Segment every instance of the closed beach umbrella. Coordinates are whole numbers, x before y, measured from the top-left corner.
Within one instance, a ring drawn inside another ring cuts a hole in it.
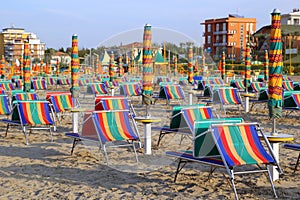
[[[122,61],[123,59],[121,54],[119,57],[119,70],[120,76],[123,76],[124,72],[123,67],[123,62]]]
[[[244,84],[246,88],[246,92],[248,89],[249,86],[250,88],[250,84],[251,70],[251,65],[250,50],[250,46],[248,43],[246,46],[245,64],[245,75]]]
[[[264,79],[266,83],[268,83],[269,77],[269,63],[268,52],[266,49],[265,51],[264,60],[265,58],[264,63]]]
[[[226,53],[222,52],[221,63],[221,76],[223,80],[225,79],[225,75],[226,71],[225,66],[225,54]]]
[[[24,42],[24,46],[23,63],[23,70],[24,78],[23,76],[24,84],[24,89],[23,87],[24,92],[29,92],[31,88],[31,84],[30,75],[31,74],[30,69],[30,61],[29,46],[29,42],[30,41],[26,40]]]
[[[177,64],[178,66],[177,60],[177,56],[174,56],[174,76],[177,76],[178,71],[177,66],[178,68]]]
[[[114,58],[114,54],[112,50],[110,57],[109,65],[109,69],[110,81],[113,81],[115,78],[115,71],[114,67],[115,69]]]
[[[273,13],[271,13],[272,17],[271,31],[270,36],[270,56],[269,77],[269,81],[268,90],[269,96],[268,105],[269,113],[269,117],[273,119],[273,133],[275,133],[275,119],[282,117],[282,71],[283,67],[282,56],[282,48],[281,31],[280,12],[278,9],[274,9]]]
[[[193,50],[190,48],[188,52],[188,82],[192,84],[193,82],[193,63],[192,65],[193,57]]]
[[[143,45],[143,57],[142,61],[143,67],[143,94],[146,95],[151,95],[153,94],[152,79],[153,75],[152,56],[152,40],[151,25],[147,24],[144,26]]]
[[[79,97],[79,85],[78,81],[79,65],[78,47],[78,36],[74,34],[72,37],[72,43],[71,60],[71,72],[72,84],[71,89],[72,97]]]
[[[5,60],[4,55],[2,55],[0,65],[0,75],[5,74]]]

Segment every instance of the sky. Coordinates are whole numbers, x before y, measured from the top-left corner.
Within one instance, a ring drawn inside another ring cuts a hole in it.
[[[203,25],[199,24],[207,19],[227,17],[230,14],[238,14],[248,18],[257,18],[257,30],[262,27],[271,23],[271,13],[276,7],[284,14],[291,12],[293,8],[300,8],[300,0],[196,0],[105,0],[25,0],[2,0],[0,8],[0,29],[7,28],[13,25],[17,28],[23,28],[28,32],[33,32],[46,44],[46,48],[64,48],[71,47],[71,39],[73,34],[77,34],[78,38],[79,48],[95,48],[113,41],[119,43],[120,38],[131,37],[129,33],[133,33],[139,42],[142,41],[142,32],[145,24],[151,24],[153,35],[161,29],[160,36],[153,37],[153,42],[159,41],[172,42],[174,43],[181,39],[180,35],[192,41],[198,46],[202,45]],[[125,44],[130,40],[122,42]]]

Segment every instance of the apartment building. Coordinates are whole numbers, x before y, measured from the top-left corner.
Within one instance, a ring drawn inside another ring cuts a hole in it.
[[[281,15],[281,24],[292,25],[300,25],[300,9],[292,9],[294,10],[290,13],[284,14]]]
[[[222,52],[225,52],[226,58],[237,61],[242,61],[244,58],[244,50],[245,52],[247,42],[249,42],[250,35],[256,31],[256,18],[245,18],[241,16],[229,14],[229,16],[225,18],[211,19],[207,19],[200,25],[204,25],[204,48],[206,52],[210,54],[213,58],[217,60],[221,59]]]
[[[24,28],[19,28],[11,27],[9,28],[4,28],[0,34],[0,56],[4,55],[5,59],[10,62],[22,58],[24,50],[24,40],[30,39],[29,40],[29,46],[31,54],[31,58],[38,59],[43,59],[45,54],[45,43],[42,43],[35,33],[25,32]]]

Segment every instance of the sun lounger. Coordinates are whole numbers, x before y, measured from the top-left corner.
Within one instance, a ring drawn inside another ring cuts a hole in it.
[[[277,162],[269,142],[257,123],[211,123],[207,131],[203,131],[203,124],[195,122],[193,136],[193,151],[169,151],[165,154],[179,159],[174,181],[176,181],[178,174],[188,162],[194,162],[208,165],[211,167],[209,176],[214,172],[216,168],[225,168],[232,186],[236,199],[238,199],[237,191],[235,185],[235,175],[255,173],[268,173],[268,177],[272,187],[275,198],[277,197],[274,185],[270,175],[268,166],[271,165],[277,166],[278,171],[282,173],[281,169]],[[262,144],[258,133],[260,133],[263,137],[266,147]]]
[[[82,127],[82,131],[79,133],[66,133],[65,135],[74,139],[72,148],[71,153],[72,154],[74,149],[78,142],[86,140],[96,142],[99,146],[105,156],[106,162],[108,166],[109,163],[108,156],[106,148],[113,147],[131,147],[133,148],[136,160],[138,163],[138,160],[135,143],[137,142],[140,146],[139,134],[137,129],[136,124],[133,118],[129,118],[129,110],[116,111],[118,110],[111,110],[109,111],[95,111],[86,113],[84,121]],[[132,120],[132,123],[129,122]]]
[[[158,95],[159,96],[153,96],[154,100],[154,104],[155,104],[157,100],[166,100],[167,105],[170,105],[171,100],[181,101],[184,100],[185,97],[184,92],[181,87],[180,85],[174,84],[165,84],[167,85],[163,85],[160,87],[160,91]]]

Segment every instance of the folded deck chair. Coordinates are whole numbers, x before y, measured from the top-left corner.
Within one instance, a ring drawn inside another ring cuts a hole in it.
[[[28,136],[31,132],[33,129],[49,130],[50,134],[51,142],[52,140],[52,132],[51,128],[53,127],[55,130],[55,125],[54,114],[50,106],[48,101],[31,100],[27,101],[16,101],[15,100],[13,109],[11,113],[11,119],[5,119],[1,121],[7,123],[6,133],[5,135],[6,137],[10,126],[13,125],[17,125],[22,127],[22,130],[25,136],[26,142],[27,145],[28,143]],[[29,133],[28,134],[27,129],[29,129]]]
[[[175,157],[179,159],[179,163],[176,171],[175,180],[179,172],[180,172],[187,162],[195,162],[211,166],[209,176],[214,172],[216,168],[225,168],[231,182],[236,199],[238,199],[237,192],[234,181],[235,175],[255,173],[268,173],[268,177],[272,187],[275,198],[277,197],[275,189],[269,170],[269,165],[277,166],[278,171],[282,173],[281,169],[277,162],[269,142],[257,123],[216,123],[218,122],[211,123],[207,131],[203,131],[203,124],[195,122],[195,128],[193,138],[193,151],[188,151],[166,152],[167,155]],[[265,147],[262,143],[258,133],[262,135],[263,140],[266,144]]]
[[[159,95],[156,97],[152,97],[155,98],[154,103],[159,99],[162,100],[166,100],[166,104],[169,105],[170,105],[171,100],[175,100],[180,101],[184,100],[185,96],[181,86],[176,84],[167,84],[162,86],[161,85]]]
[[[108,94],[108,91],[106,85],[103,83],[90,83],[89,85],[88,83],[87,89],[87,93],[90,94],[94,94],[95,96],[98,95],[104,95]]]
[[[293,144],[285,143],[287,144],[283,144],[283,147],[287,149],[298,151],[300,151],[300,144]],[[298,164],[299,164],[300,158],[300,152],[297,160],[296,163],[294,170],[294,174],[296,172]]]
[[[214,94],[213,99],[213,103],[219,103],[221,106],[226,116],[226,108],[229,107],[237,107],[239,111],[243,107],[241,98],[237,88],[225,88],[223,87],[218,89],[217,93]]]
[[[79,141],[88,140],[93,141],[97,141],[103,153],[104,153],[107,165],[109,164],[108,155],[106,149],[110,147],[131,147],[133,148],[136,160],[138,163],[138,160],[135,143],[137,142],[140,147],[140,139],[137,127],[135,122],[133,118],[131,123],[128,110],[117,111],[116,109],[112,111],[92,111],[87,118],[86,116],[82,126],[82,133],[66,133],[66,135],[74,138],[73,146],[71,153],[73,153],[74,148]],[[96,140],[95,133],[97,137]]]

